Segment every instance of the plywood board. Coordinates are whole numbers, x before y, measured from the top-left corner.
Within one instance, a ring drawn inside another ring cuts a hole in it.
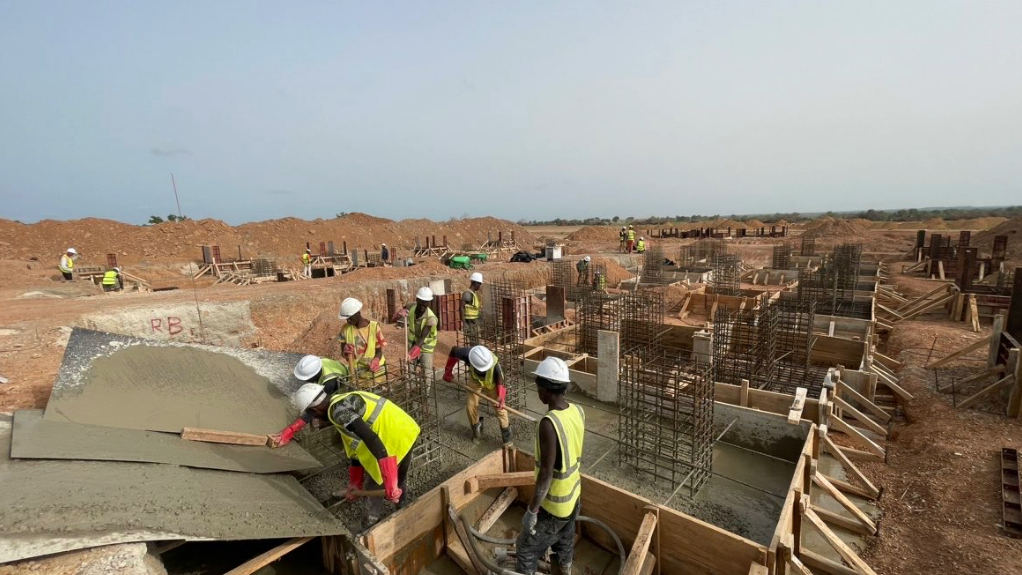
[[[21,410],[15,413],[11,457],[17,459],[50,459],[163,463],[199,468],[256,473],[278,473],[318,467],[320,463],[295,443],[279,448],[240,446],[187,441],[174,434],[138,430],[114,428],[44,420],[41,410]]]

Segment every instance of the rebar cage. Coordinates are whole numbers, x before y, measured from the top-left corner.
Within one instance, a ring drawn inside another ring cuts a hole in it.
[[[715,254],[712,266],[713,270],[709,283],[715,294],[732,296],[736,296],[740,295],[740,284],[741,280],[740,265],[740,259],[736,254]]]

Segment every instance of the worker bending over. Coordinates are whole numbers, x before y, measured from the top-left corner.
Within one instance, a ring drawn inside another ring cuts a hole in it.
[[[516,572],[527,575],[536,573],[538,560],[551,549],[551,575],[570,575],[573,558],[575,523],[580,507],[581,483],[580,462],[583,452],[585,414],[579,405],[568,403],[564,396],[570,384],[568,367],[562,359],[549,357],[541,362],[534,373],[539,398],[549,409],[537,425],[535,452],[536,488],[522,521],[522,529],[517,540]]]
[[[626,253],[632,253],[636,237],[636,233],[634,229],[634,226],[630,224],[627,231],[626,238]]]
[[[405,484],[412,458],[411,452],[420,432],[420,427],[405,411],[392,402],[378,395],[362,391],[345,391],[328,395],[321,384],[307,383],[300,388],[294,398],[294,406],[302,412],[310,411],[315,418],[328,420],[340,433],[348,462],[349,485],[343,496],[349,501],[355,501],[364,495],[360,491],[376,491],[382,486],[385,499],[402,507],[407,500]],[[369,525],[378,522],[384,508],[382,498],[366,494],[366,514]]]
[[[430,287],[420,287],[416,294],[416,302],[398,311],[393,321],[403,317],[408,324],[407,335],[407,343],[409,348],[408,360],[422,369],[427,378],[433,378],[433,355],[437,342],[438,318],[429,306],[435,297]]]
[[[576,267],[578,274],[577,284],[582,285],[587,284],[589,280],[588,274],[591,257],[587,255],[582,259],[577,262]]]
[[[307,248],[303,254],[302,253],[301,259],[304,266],[304,276],[310,278],[312,277],[312,264],[311,249]]]
[[[121,271],[119,267],[115,267],[104,273],[101,284],[104,292],[119,291],[123,290],[123,279],[121,275]]]
[[[294,376],[301,381],[308,383],[315,383],[323,387],[323,391],[329,398],[340,389],[342,383],[346,381],[349,374],[347,366],[335,360],[312,355],[307,355],[299,360],[294,369]],[[271,446],[280,447],[289,443],[298,432],[315,419],[315,413],[309,409],[301,410],[299,417],[291,424],[275,435],[271,436]]]
[[[639,237],[638,241],[636,245],[636,252],[639,253],[644,253],[645,251],[646,246],[645,242],[644,237]]]
[[[349,364],[349,372],[356,370],[352,375],[357,379],[362,372],[368,372],[372,380],[379,382],[386,381],[386,361],[383,348],[387,345],[379,323],[364,318],[361,313],[363,305],[358,299],[349,297],[342,301],[339,312],[339,318],[347,322],[339,335],[343,359]]]
[[[502,372],[496,356],[485,346],[477,345],[473,347],[453,347],[449,357],[443,378],[447,382],[453,382],[453,368],[460,360],[469,366],[470,379],[477,384],[470,387],[497,401],[495,411],[500,425],[502,441],[506,445],[510,445],[512,441],[508,414],[505,408],[506,390]],[[472,434],[473,441],[477,442],[481,437],[482,429],[482,419],[479,415],[479,396],[468,392],[466,399],[466,411]]]
[[[594,290],[601,292],[605,292],[607,287],[607,283],[605,275],[602,272],[598,271],[594,273],[593,282],[592,286]]]
[[[62,274],[65,281],[73,281],[73,275],[74,261],[79,253],[72,247],[67,249],[65,254],[62,255],[58,266]]]
[[[474,344],[478,342],[479,334],[479,323],[482,304],[479,293],[483,283],[483,276],[480,272],[475,272],[470,275],[470,284],[469,289],[464,292],[462,296],[463,308],[463,331],[466,341],[470,344]]]

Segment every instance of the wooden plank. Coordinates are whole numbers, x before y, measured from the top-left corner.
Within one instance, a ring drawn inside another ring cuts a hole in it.
[[[988,354],[988,367],[993,367],[997,364],[1002,330],[1003,330],[1004,316],[1000,314],[996,314],[993,321],[990,337],[989,335],[990,344]]]
[[[508,487],[501,494],[481,516],[476,525],[476,530],[485,534],[510,506],[517,496],[518,490],[514,487]]]
[[[874,358],[880,360],[888,369],[895,370],[901,367],[902,363],[879,352],[873,349],[873,354]]]
[[[835,326],[835,322],[830,320],[829,325],[828,333],[827,335],[832,337],[834,336]]]
[[[830,529],[816,513],[806,504],[803,510],[803,516],[811,522],[821,534],[828,543],[837,551],[839,555],[861,575],[877,575],[854,551],[830,530]],[[808,496],[803,499],[807,500]]]
[[[839,379],[837,383],[836,391],[840,394],[846,395],[851,399],[859,403],[859,405],[879,418],[885,423],[891,420],[891,416],[885,411],[843,381]]]
[[[472,552],[469,541],[470,536],[462,523],[459,519],[456,511],[453,505],[449,505],[446,511],[449,520],[453,526],[458,540],[465,551],[475,572],[475,575],[488,575],[489,571],[477,556]],[[473,575],[473,572],[467,572],[468,575]]]
[[[879,435],[886,437],[888,433],[887,429],[881,426],[864,414],[838,396],[834,396],[833,400],[836,406],[849,414],[861,424]]]
[[[972,329],[975,333],[980,331],[979,313],[977,307],[977,302],[975,294],[969,294],[969,313],[970,311]]]
[[[955,383],[955,387],[961,386],[963,387],[967,384],[981,380],[992,375],[998,375],[1006,371],[1006,366],[998,365],[991,369],[988,369],[963,379]]]
[[[903,399],[907,401],[914,399],[913,395],[895,382],[893,378],[882,371],[877,369],[873,365],[869,368],[874,374],[875,372],[887,387],[888,387]]]
[[[821,473],[817,472],[813,477],[813,482],[825,490],[830,496],[836,500],[851,514],[866,527],[870,535],[876,534],[876,526],[874,522],[851,501],[832,484],[828,481],[827,477]]]
[[[473,493],[493,488],[525,486],[530,486],[535,485],[535,471],[523,471],[525,472],[503,473],[480,475],[468,478],[465,482],[465,493]]]
[[[802,413],[805,406],[805,402],[807,395],[807,388],[797,387],[793,402],[787,416],[787,422],[790,424],[797,424],[801,419]]]
[[[864,447],[869,451],[882,459],[885,455],[884,449],[857,429],[846,423],[839,418],[835,417],[830,419],[830,428],[844,433],[854,442]]]
[[[856,571],[842,564],[833,561],[808,550],[803,550],[802,554],[800,558],[807,566],[819,572],[827,573],[829,575],[859,575]]]
[[[963,409],[975,404],[981,399],[1002,388],[1014,383],[1014,374],[1011,374],[994,383],[973,395],[957,405],[956,408]]]
[[[277,560],[297,548],[312,540],[314,537],[300,537],[291,539],[243,563],[237,567],[229,571],[224,575],[250,575],[261,568]]]
[[[914,318],[935,308],[945,304],[956,296],[953,293],[932,302],[916,311],[914,311],[907,313],[902,320],[909,320]]]
[[[827,510],[814,505],[809,507],[826,522],[830,524],[860,535],[870,536],[876,534],[859,521]]]
[[[749,401],[749,382],[746,378],[741,380],[740,400],[739,404],[743,407],[748,407]]]
[[[645,516],[628,555],[625,564],[620,571],[620,575],[639,575],[642,566],[648,552],[654,531],[657,525],[657,515],[656,511],[648,511]]]
[[[186,427],[181,431],[181,438],[190,441],[253,446],[265,446],[269,445],[269,436],[245,433],[224,431]]]
[[[1015,380],[1009,398],[1006,413],[1008,417],[1018,418],[1022,410],[1022,362],[1020,362],[1020,352],[1019,348],[1011,348],[1009,351],[1008,360],[1006,366],[1008,372],[1014,374]]]
[[[478,575],[467,552],[459,540],[455,537],[447,546],[446,553],[457,566],[467,575]]]
[[[879,495],[880,491],[847,456],[825,433],[823,437],[824,448],[844,466],[845,470],[849,473],[863,485],[864,485],[867,493],[866,497],[870,499],[876,499]],[[832,480],[831,484],[836,486]]]
[[[939,360],[933,362],[925,367],[929,369],[940,367],[958,358],[966,355],[988,346],[990,342],[990,337],[984,337],[962,348]]]

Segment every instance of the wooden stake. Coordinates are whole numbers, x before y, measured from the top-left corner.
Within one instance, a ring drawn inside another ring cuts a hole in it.
[[[740,399],[740,405],[743,407],[748,407],[749,403],[749,382],[746,378],[741,380]]]
[[[884,449],[866,436],[862,432],[846,423],[842,420],[838,418],[832,418],[830,422],[831,428],[846,434],[854,442],[864,447],[870,452],[882,458],[885,457]]]
[[[526,472],[505,473],[480,475],[466,479],[465,488],[466,493],[472,493],[498,487],[526,486],[535,484],[535,471],[524,471]]]
[[[477,531],[485,534],[497,521],[500,517],[511,505],[517,496],[518,490],[514,487],[508,487],[493,503],[483,514],[479,519],[476,526]]]
[[[867,498],[874,499],[879,496],[880,491],[845,454],[825,433],[823,437],[824,448],[844,466],[846,470],[850,474],[864,486],[868,494]],[[831,484],[836,486],[832,480]]]
[[[857,401],[863,408],[872,413],[886,423],[891,420],[891,415],[844,382],[839,379],[837,383],[836,393],[849,396],[852,400]]]
[[[860,522],[864,525],[871,535],[875,535],[877,530],[874,522],[832,484],[821,473],[817,472],[813,477],[813,482],[822,488],[833,498],[839,503]]]
[[[1011,348],[1009,352],[1007,367],[1008,372],[1014,374],[1014,384],[1011,391],[1006,412],[1008,417],[1018,418],[1022,409],[1022,361],[1020,361],[1020,350],[1017,348]]]
[[[836,395],[833,399],[835,405],[845,411],[864,426],[879,435],[886,437],[888,433],[887,429],[874,422],[868,417],[857,409]]]
[[[291,539],[284,543],[264,553],[257,556],[229,571],[224,575],[250,575],[253,573],[313,539],[313,537],[301,537]]]
[[[644,517],[631,549],[627,557],[625,564],[620,573],[622,575],[638,575],[642,569],[643,562],[647,555],[654,531],[657,525],[657,514],[653,511],[648,511]]]
[[[797,424],[801,420],[807,394],[807,388],[797,387],[793,403],[789,410],[787,421],[790,424]]]
[[[949,355],[926,366],[926,369],[930,369],[940,367],[958,358],[986,347],[989,343],[990,337],[984,337],[956,351]]]
[[[845,561],[849,563],[856,571],[862,575],[877,575],[853,550],[831,531],[830,529],[817,514],[813,511],[808,503],[808,497],[804,495],[803,499],[805,503],[803,510],[803,517],[808,519]]]

